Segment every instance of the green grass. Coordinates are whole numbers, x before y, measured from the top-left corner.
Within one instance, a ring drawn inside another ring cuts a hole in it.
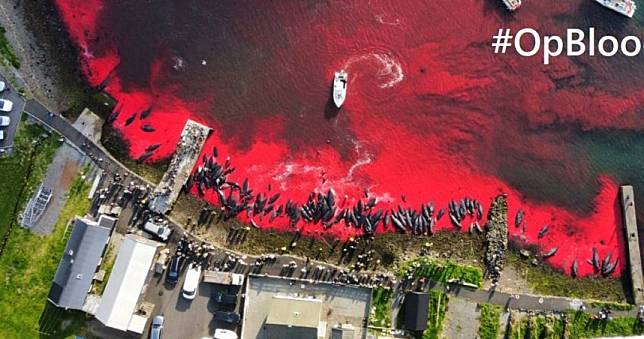
[[[483,274],[480,268],[468,265],[458,264],[448,261],[444,261],[436,259],[431,259],[427,257],[420,257],[402,265],[398,273],[401,277],[412,275],[415,277],[423,277],[433,281],[442,282],[450,282],[456,280],[479,287],[481,286]]]
[[[390,328],[391,324],[391,301],[392,291],[382,288],[377,288],[373,290],[372,301],[372,310],[370,314],[369,321],[370,326]]]
[[[40,338],[47,339],[58,338],[75,339],[77,335],[82,335],[86,333],[85,327],[87,322],[93,318],[82,311],[70,310],[66,310],[55,307],[52,303],[47,303],[42,313],[40,320]]]
[[[550,315],[539,315],[527,316],[520,319],[513,319],[511,323],[511,333],[510,338],[516,339],[549,338],[583,338],[639,335],[643,333],[642,329],[635,317],[616,317],[609,321],[604,321],[592,319],[592,315],[584,312],[574,312],[570,311],[562,316]]]
[[[610,321],[593,320],[590,314],[582,312],[570,312],[566,314],[569,323],[566,326],[566,332],[569,333],[571,338],[586,338],[602,336],[625,336],[640,335],[644,332],[638,321],[635,317],[617,317]]]
[[[480,307],[480,324],[478,333],[480,339],[496,339],[498,335],[500,323],[501,307],[495,305],[487,304],[482,304]]]
[[[102,295],[107,282],[112,270],[116,257],[116,253],[114,253],[114,245],[110,243],[104,257],[105,261],[101,265],[101,269],[106,271],[105,272],[104,278],[101,282],[97,283],[95,287],[97,295]]]
[[[561,296],[585,299],[591,299],[615,302],[626,302],[623,285],[620,280],[611,278],[591,277],[587,277],[575,279],[558,271],[547,265],[543,264],[534,267],[527,259],[522,258],[516,253],[509,251],[507,257],[507,264],[515,267],[517,272],[527,281],[530,287],[535,293],[547,295]]]
[[[616,310],[627,311],[634,309],[634,305],[630,304],[611,302],[594,301],[589,303],[590,306],[594,308],[608,308],[612,310]]]
[[[441,337],[442,328],[446,310],[446,306],[448,302],[448,298],[447,294],[441,291],[432,290],[428,293],[430,293],[430,299],[428,317],[428,327],[423,333],[421,337],[423,339],[437,339]]]
[[[0,27],[0,54],[14,67],[18,69],[21,67],[20,62],[18,58],[13,51],[9,42],[5,35],[7,31],[2,27]]]
[[[61,328],[61,321],[79,318],[77,313],[59,312],[52,316],[51,312],[45,314],[41,320],[41,315],[45,309],[52,310],[47,305],[47,297],[59,260],[64,249],[69,232],[65,232],[68,222],[76,215],[84,215],[89,208],[90,201],[86,198],[89,191],[89,184],[84,182],[77,178],[69,192],[68,199],[61,211],[59,219],[54,226],[52,234],[48,236],[38,236],[23,228],[16,228],[12,231],[4,254],[0,259],[0,276],[4,278],[0,282],[0,312],[3,319],[0,323],[0,338],[32,338],[38,336],[39,331],[51,333],[58,332],[54,337],[58,337],[71,330],[70,326],[79,323],[78,321],[65,321],[66,329]]]
[[[561,338],[564,330],[564,322],[558,316],[552,315],[539,315],[537,316],[527,316],[519,320],[515,318],[512,319],[510,332],[511,333],[509,337],[515,339],[532,339]]]
[[[44,130],[36,125],[21,123],[14,141],[14,150],[11,156],[0,159],[0,186],[2,190],[0,197],[0,235],[4,238],[12,223],[16,222],[18,215],[30,197],[31,193],[37,188],[60,143],[54,135],[43,139]]]

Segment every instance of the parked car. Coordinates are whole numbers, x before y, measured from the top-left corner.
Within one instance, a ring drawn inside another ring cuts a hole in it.
[[[6,116],[0,116],[0,127],[5,127],[10,125],[10,118]]]
[[[216,328],[213,338],[216,339],[238,339],[238,335],[233,331],[231,330],[218,328],[217,330]]]
[[[155,264],[155,273],[160,274],[164,272],[167,267],[167,261],[169,250],[168,248],[165,249],[161,251]]]
[[[3,92],[6,88],[6,83],[4,81],[0,81],[0,92]]]
[[[237,302],[237,295],[223,293],[225,292],[218,291],[215,295],[215,300],[218,304],[231,305],[235,305]]]
[[[233,324],[237,324],[239,323],[241,318],[239,314],[235,312],[215,311],[214,316],[215,319],[218,320],[228,323]]]
[[[11,112],[12,108],[13,108],[13,104],[10,100],[4,99],[0,99],[0,111],[7,112]]]
[[[201,266],[194,263],[191,263],[187,272],[185,280],[182,289],[182,296],[186,299],[191,300],[195,298],[201,276]]]
[[[161,333],[163,328],[164,318],[162,315],[158,315],[153,318],[153,319],[150,331],[150,339],[160,339],[161,337]]]
[[[168,271],[166,275],[166,282],[167,282],[172,285],[176,284],[178,280],[183,266],[184,258],[180,256],[175,255],[171,260],[168,269]]]
[[[4,131],[0,130],[0,141],[4,140],[5,134],[4,136]]]
[[[150,221],[147,221],[144,226],[144,230],[149,233],[154,235],[160,239],[164,241],[167,241],[172,232],[170,228],[166,226],[162,226]]]

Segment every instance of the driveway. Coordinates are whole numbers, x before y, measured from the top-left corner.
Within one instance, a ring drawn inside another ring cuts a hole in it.
[[[216,328],[223,328],[235,330],[236,326],[214,320],[213,314],[217,310],[233,310],[219,305],[210,297],[218,291],[226,292],[229,287],[208,283],[200,282],[195,299],[190,301],[181,296],[181,288],[186,275],[184,271],[175,287],[168,286],[165,282],[165,273],[161,275],[154,275],[149,283],[144,300],[155,304],[153,315],[163,314],[165,319],[163,332],[163,337],[172,338],[199,339],[212,336]],[[148,338],[149,325],[142,337]]]
[[[13,148],[14,140],[21,118],[23,110],[25,106],[25,100],[9,83],[3,76],[0,76],[0,80],[5,82],[7,88],[0,94],[0,98],[12,101],[14,105],[12,111],[8,113],[4,112],[0,113],[3,116],[7,116],[10,118],[11,122],[9,126],[0,128],[4,131],[4,140],[0,140],[0,152],[3,154],[7,154],[11,152]]]

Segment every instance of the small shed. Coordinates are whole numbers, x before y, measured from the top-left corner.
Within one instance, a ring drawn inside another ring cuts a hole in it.
[[[244,279],[244,275],[235,273],[207,270],[204,274],[204,282],[208,283],[212,283],[224,285],[242,286]]]
[[[406,294],[405,301],[405,328],[411,331],[423,331],[427,328],[429,304],[429,294],[420,292],[410,292]]]

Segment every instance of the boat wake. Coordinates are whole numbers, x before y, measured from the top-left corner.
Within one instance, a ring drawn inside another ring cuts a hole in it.
[[[359,78],[361,74],[367,76],[374,76],[377,80],[377,86],[381,89],[387,89],[392,88],[402,81],[404,78],[403,68],[397,57],[391,52],[377,50],[379,51],[372,51],[356,56],[351,57],[344,65],[342,69],[350,70],[350,73],[355,73],[356,75],[351,81],[352,84],[355,80],[354,79]],[[367,66],[374,63],[377,65],[377,71],[372,74],[370,69],[364,69],[365,64]]]

